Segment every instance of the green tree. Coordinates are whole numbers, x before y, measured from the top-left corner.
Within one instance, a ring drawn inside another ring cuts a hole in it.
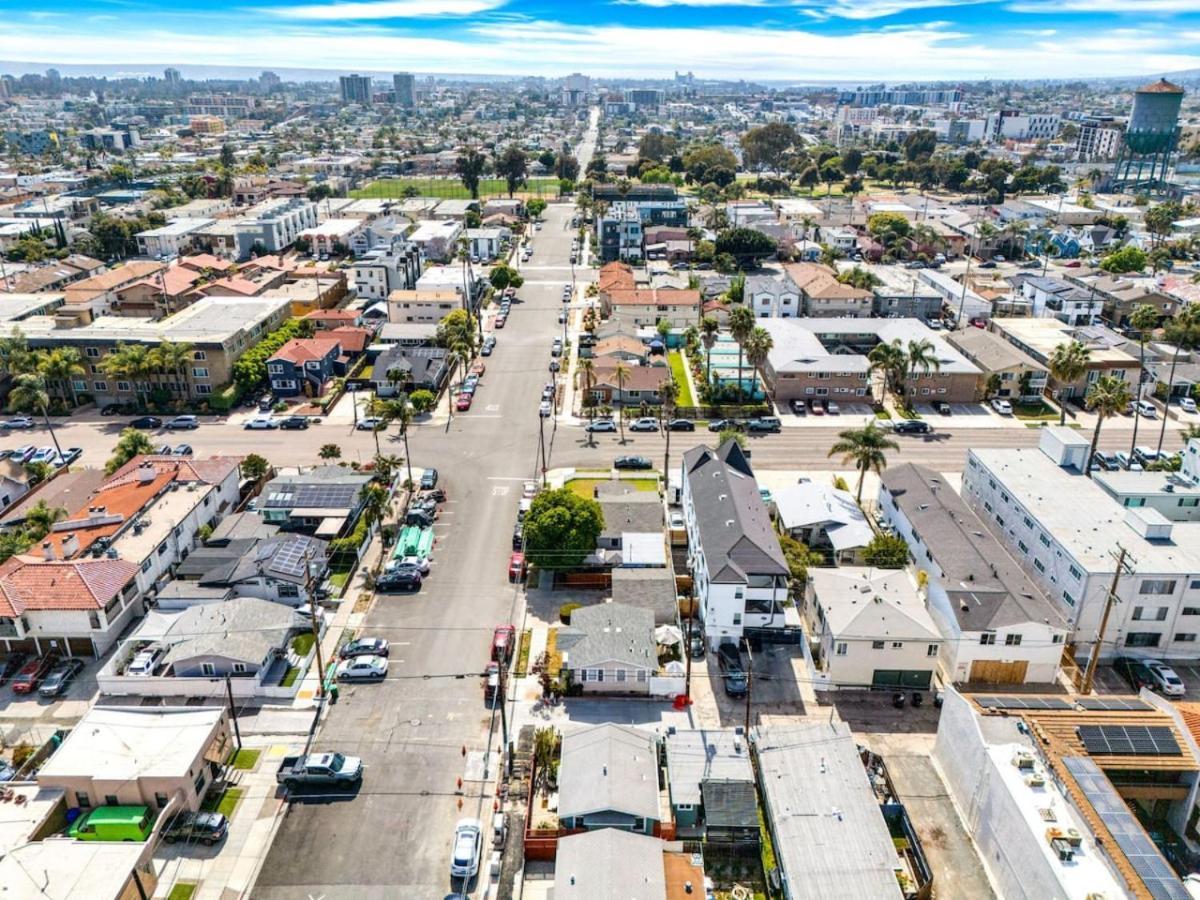
[[[321,446],[318,453],[319,458],[323,460],[330,461],[340,459],[342,454],[340,447],[336,444],[332,443],[326,443]]]
[[[783,169],[786,158],[791,155],[795,148],[802,144],[800,137],[791,125],[780,122],[773,122],[752,129],[742,136],[740,143],[743,151],[743,160],[747,168],[761,172],[766,170],[779,171]]]
[[[220,164],[225,167],[231,169],[235,167],[236,163],[236,158],[234,149],[230,143],[224,143],[220,151]]]
[[[155,449],[148,435],[141,431],[131,428],[124,428],[120,434],[112,455],[105,465],[105,472],[110,475],[115,472],[136,456],[153,454]]]
[[[756,382],[762,381],[764,398],[767,394],[765,379],[762,379],[761,374],[763,368],[773,347],[773,339],[769,331],[762,327],[755,327],[747,338],[745,346],[746,359],[750,363]]]
[[[705,349],[705,379],[706,385],[711,385],[711,351],[717,341],[720,330],[719,320],[712,316],[704,316],[700,323],[700,339]]]
[[[1146,229],[1152,235],[1152,243],[1155,248],[1173,234],[1175,222],[1183,217],[1183,208],[1177,201],[1166,201],[1150,208],[1145,213],[1143,219]]]
[[[580,168],[578,160],[572,155],[566,152],[560,152],[557,157],[554,166],[554,175],[560,179],[573,182],[578,179]]]
[[[59,460],[63,455],[53,426],[48,415],[49,397],[44,377],[36,372],[17,374],[13,380],[13,385],[8,396],[9,407],[16,411],[36,414],[40,413],[48,429]]]
[[[72,406],[77,405],[77,394],[74,384],[75,380],[82,378],[86,373],[81,361],[80,353],[76,348],[67,346],[56,347],[40,356],[38,362],[38,370],[49,385],[60,387],[64,395],[70,397]]]
[[[760,260],[774,254],[778,248],[775,240],[762,232],[746,228],[733,228],[721,232],[717,237],[715,249],[718,255],[727,254],[731,256],[740,264],[755,264]]]
[[[1112,274],[1122,274],[1140,272],[1146,267],[1148,260],[1147,254],[1135,246],[1127,245],[1102,258],[1100,265],[1101,269]]]
[[[501,154],[496,161],[495,167],[497,175],[504,178],[510,199],[516,190],[526,183],[528,175],[528,158],[522,149],[515,144],[510,144]]]
[[[261,481],[271,469],[270,464],[265,458],[257,454],[252,453],[244,457],[240,465],[240,468],[243,476],[250,479],[255,482]]]
[[[551,571],[571,569],[581,564],[584,558],[596,549],[596,543],[604,524],[602,509],[597,501],[581,497],[567,488],[540,491],[534,498],[524,524],[524,534],[526,559],[532,564]]]
[[[742,432],[735,428],[726,428],[719,431],[717,441],[718,447],[731,440],[738,444],[739,447],[746,448],[748,443],[746,437]]]
[[[436,397],[433,392],[425,389],[420,389],[412,392],[409,398],[410,403],[414,411],[418,414],[423,414],[431,410],[434,406],[436,402]]]
[[[806,545],[787,534],[780,534],[778,538],[780,546],[789,569],[789,595],[795,600],[802,596],[807,580],[807,571],[810,566],[818,565],[824,561],[823,556],[812,550]]]
[[[461,153],[456,162],[456,171],[463,185],[470,192],[472,199],[479,199],[479,184],[486,169],[487,161],[485,156],[476,147],[468,147]]]
[[[664,462],[663,471],[667,479],[670,475],[670,445],[671,431],[669,423],[674,414],[680,392],[680,385],[669,375],[659,382],[660,414],[665,441]]]
[[[1106,375],[1098,378],[1089,388],[1085,397],[1085,407],[1096,414],[1097,418],[1092,437],[1088,460],[1095,454],[1102,425],[1105,420],[1125,411],[1131,399],[1130,388],[1127,382],[1122,379]],[[1084,468],[1087,474],[1091,478],[1091,469],[1089,465]]]
[[[490,284],[497,290],[501,291],[509,287],[516,289],[521,287],[524,282],[523,277],[518,271],[504,263],[499,263],[492,268],[489,277]]]
[[[852,463],[859,474],[855,500],[861,505],[861,497],[866,473],[870,470],[880,475],[887,464],[886,450],[900,450],[899,445],[876,426],[873,420],[863,427],[839,431],[838,440],[830,449],[827,456],[841,455],[843,463]]]
[[[1050,375],[1059,386],[1060,426],[1065,424],[1065,402],[1067,389],[1083,376],[1090,358],[1090,350],[1078,340],[1057,345],[1051,353],[1048,364]]]
[[[730,323],[729,330],[738,347],[737,382],[739,403],[744,402],[744,390],[742,380],[742,376],[745,346],[755,327],[755,318],[751,309],[741,306],[731,310],[729,316]]]
[[[1166,399],[1168,403],[1174,391],[1174,380],[1178,361],[1181,354],[1185,354],[1200,346],[1200,304],[1186,304],[1164,328],[1164,341],[1173,347],[1171,364],[1166,387]],[[1168,416],[1164,413],[1156,450],[1161,451]]]
[[[547,207],[547,203],[544,199],[538,198],[532,198],[525,203],[527,217],[532,220],[536,220],[540,217]]]
[[[909,548],[904,539],[896,535],[880,534],[874,537],[864,550],[863,554],[864,562],[871,566],[884,569],[903,569],[909,562]]]

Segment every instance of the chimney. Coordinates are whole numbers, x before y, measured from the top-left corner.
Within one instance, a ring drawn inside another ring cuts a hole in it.
[[[42,543],[42,549],[45,560],[50,561],[55,561],[57,558],[56,550],[52,542],[47,540]]]
[[[76,533],[72,532],[66,535],[62,542],[63,552],[64,558],[73,558],[79,551],[79,542]]]
[[[148,483],[154,480],[156,476],[156,471],[154,466],[148,462],[143,462],[138,468],[137,473],[138,479],[140,483]]]

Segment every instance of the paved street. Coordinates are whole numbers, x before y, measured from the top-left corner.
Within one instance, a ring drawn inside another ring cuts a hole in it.
[[[568,260],[571,235],[564,227],[573,208],[558,204],[547,211],[547,223],[534,239],[537,278],[524,288],[498,344],[472,409],[446,426],[419,428],[411,441],[415,464],[437,466],[449,498],[437,525],[432,574],[417,595],[379,595],[363,631],[392,640],[391,670],[384,683],[346,688],[319,735],[316,746],[362,756],[369,768],[358,796],[305,798],[292,804],[252,895],[263,899],[309,895],[331,898],[436,897],[464,888],[448,878],[450,843],[456,818],[490,814],[492,803],[488,782],[464,781],[461,812],[456,780],[488,745],[493,713],[485,706],[479,676],[486,664],[493,626],[513,620],[519,597],[505,575],[512,527],[524,480],[534,476],[540,387],[545,383],[562,284],[570,280],[570,268],[550,268]],[[468,894],[479,895],[477,885],[466,885]],[[495,722],[494,748],[499,742],[499,722]],[[297,436],[312,438],[316,428]]]

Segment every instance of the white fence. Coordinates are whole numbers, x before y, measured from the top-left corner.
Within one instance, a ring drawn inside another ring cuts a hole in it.
[[[651,696],[662,697],[672,697],[686,693],[686,680],[684,676],[651,676],[649,682],[649,691]]]

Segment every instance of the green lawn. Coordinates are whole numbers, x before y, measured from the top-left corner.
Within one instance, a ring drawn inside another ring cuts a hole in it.
[[[580,479],[576,478],[566,483],[566,487],[584,499],[594,499],[594,487],[599,483],[610,481],[610,479]],[[622,483],[632,485],[636,491],[654,492],[658,491],[658,480],[653,478],[638,478],[636,479],[622,479]]]
[[[680,350],[671,350],[668,357],[673,380],[679,385],[679,392],[677,405],[681,407],[690,407],[695,406],[695,401],[691,391],[686,369],[687,363]]]
[[[1021,403],[1013,405],[1013,413],[1015,417],[1029,421],[1057,421],[1060,413],[1042,401],[1034,403]]]
[[[177,882],[172,888],[167,896],[167,900],[191,900],[198,885],[193,882]]]
[[[294,685],[300,673],[300,668],[295,666],[290,666],[284,676],[279,685],[286,688]]]
[[[446,199],[468,199],[471,195],[457,178],[433,178],[402,177],[378,180],[349,193],[353,199],[399,199],[403,197],[405,189],[409,187],[415,188],[419,196]],[[537,195],[554,197],[558,195],[558,178],[533,178],[514,195]],[[507,196],[507,185],[504,179],[481,179],[479,186],[479,194],[482,199],[491,196]]]
[[[204,811],[221,813],[229,820],[232,816],[244,794],[244,789],[232,787],[225,790],[219,794],[210,793],[206,798],[202,807]]]
[[[246,771],[253,770],[259,760],[262,751],[258,749],[252,749],[244,748],[237,751],[231,760],[231,764],[234,769]]]
[[[526,629],[521,634],[519,649],[515,670],[516,677],[525,677],[528,673],[529,657],[531,648],[532,630]]]

